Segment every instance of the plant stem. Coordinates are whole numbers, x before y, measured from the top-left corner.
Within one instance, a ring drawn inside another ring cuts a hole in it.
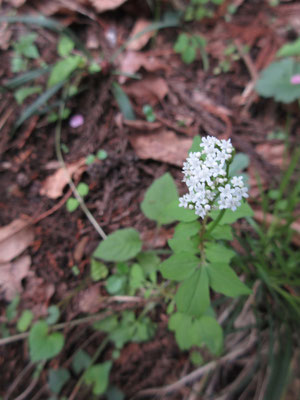
[[[206,233],[209,234],[213,231],[220,221],[224,215],[224,214],[226,210],[224,208],[219,214],[218,216],[211,225],[209,229],[208,229]]]

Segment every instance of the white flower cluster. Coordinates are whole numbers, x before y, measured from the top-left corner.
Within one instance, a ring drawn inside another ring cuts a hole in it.
[[[189,192],[179,199],[179,206],[184,208],[195,209],[195,213],[203,219],[211,209],[230,209],[234,212],[241,204],[241,200],[248,197],[247,189],[244,185],[242,177],[238,177],[228,178],[228,168],[232,158],[234,150],[230,140],[219,140],[214,137],[209,136],[202,139],[199,152],[190,153],[189,156],[183,166],[184,181],[188,187]]]

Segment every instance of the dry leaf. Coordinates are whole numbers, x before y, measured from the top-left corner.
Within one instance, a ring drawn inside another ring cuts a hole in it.
[[[154,72],[159,70],[163,70],[167,72],[170,70],[170,66],[166,62],[161,60],[150,53],[143,53],[132,51],[128,51],[120,57],[118,61],[119,65],[119,70],[127,74],[133,74],[137,72],[142,67],[146,70],[150,72]],[[128,78],[124,76],[120,76],[119,81],[122,85]]]
[[[144,19],[141,19],[137,20],[131,32],[130,37],[135,39],[131,40],[127,47],[128,50],[134,50],[136,51],[142,49],[147,43],[154,33],[154,31],[145,32],[136,38],[133,38],[137,35],[150,25],[150,22]]]
[[[17,219],[12,222],[8,225],[4,226],[0,228],[0,263],[6,263],[12,260],[19,255],[33,242],[34,238],[34,234],[33,229],[29,224],[28,220]]]
[[[64,168],[60,168],[52,175],[47,178],[43,183],[42,187],[40,191],[40,195],[44,195],[52,199],[55,199],[62,196],[64,188],[68,183],[69,180],[68,173],[72,177],[74,174],[77,178],[81,176],[86,167],[84,158],[67,166],[68,174],[67,174]]]
[[[0,264],[0,292],[1,294],[0,299],[4,294],[4,298],[8,301],[11,301],[16,295],[16,294],[21,292],[22,288],[21,281],[27,276],[31,263],[31,256],[25,255],[20,257],[11,263]]]
[[[154,106],[166,96],[168,92],[168,85],[164,79],[160,78],[149,77],[144,79],[141,81],[133,82],[124,87],[124,91],[130,96],[134,97],[138,104],[149,104],[152,106]]]
[[[87,236],[83,236],[79,241],[76,246],[73,254],[75,262],[78,263],[81,261],[84,255],[85,248],[89,240],[89,237]]]
[[[285,148],[284,144],[276,144],[278,145],[271,143],[263,143],[256,146],[256,152],[260,155],[271,164],[272,164],[281,168],[283,167],[284,155]]]
[[[163,130],[156,133],[136,135],[132,135],[129,139],[137,155],[142,159],[151,159],[164,162],[178,166],[181,166],[187,157],[188,151],[192,144],[192,138],[184,138],[177,136],[173,131]]]
[[[127,1],[128,0],[90,0],[91,4],[95,7],[98,12],[100,13],[105,11],[114,9],[118,7]]]
[[[160,248],[164,247],[167,243],[168,240],[172,238],[174,233],[174,229],[172,228],[168,228],[161,227],[163,228],[160,228],[159,232],[152,230],[145,230],[141,233],[141,237],[144,243],[147,243],[148,246],[152,248]]]
[[[78,298],[78,308],[81,312],[94,313],[98,311],[100,309],[101,305],[100,298],[100,294],[98,285],[94,285],[79,293]]]

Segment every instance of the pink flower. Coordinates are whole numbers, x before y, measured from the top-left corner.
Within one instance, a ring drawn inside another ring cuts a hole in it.
[[[70,118],[69,125],[73,128],[77,128],[84,124],[84,119],[82,115],[78,114],[73,116]]]
[[[290,83],[293,85],[299,85],[300,83],[300,74],[295,74],[297,75],[293,75],[290,80]]]

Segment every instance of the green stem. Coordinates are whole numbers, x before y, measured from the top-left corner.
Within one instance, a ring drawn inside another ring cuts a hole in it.
[[[209,228],[206,233],[208,234],[212,234],[211,233],[215,228],[218,224],[224,215],[226,210],[224,208],[219,214],[217,218],[214,221]]]

